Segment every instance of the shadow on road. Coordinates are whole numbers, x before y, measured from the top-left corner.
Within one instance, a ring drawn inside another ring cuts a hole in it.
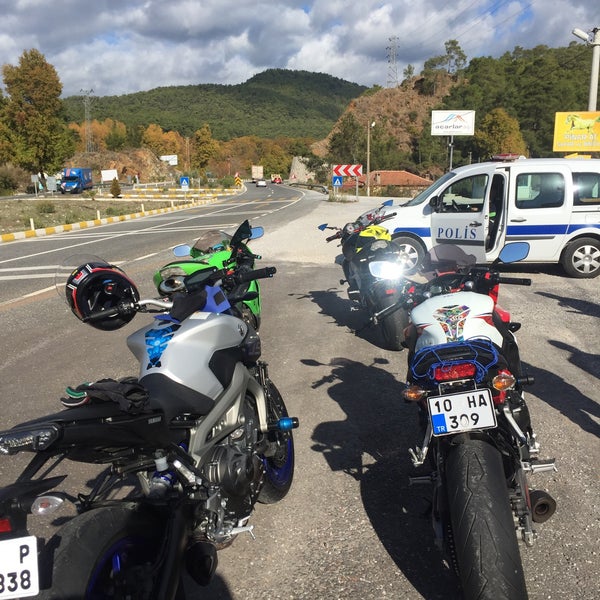
[[[340,327],[345,327],[348,331],[349,336],[355,335],[379,348],[384,348],[384,342],[378,329],[373,325],[367,325],[368,317],[367,311],[361,308],[354,302],[341,296],[346,296],[346,290],[342,291],[336,288],[332,288],[325,290],[310,291],[305,295],[298,297],[302,299],[308,298],[320,308],[320,313],[332,317],[335,324]]]
[[[579,299],[557,295],[547,292],[538,291],[536,294],[547,298],[556,300],[559,307],[570,309],[569,312],[591,316],[595,316],[600,318],[600,304],[594,303]]]
[[[525,371],[535,379],[535,383],[530,392],[541,400],[554,408],[588,433],[600,438],[600,426],[592,417],[600,419],[600,407],[597,402],[585,395],[583,391],[566,381],[554,372],[524,363]],[[598,361],[598,356],[592,356],[590,360]],[[560,347],[558,342],[550,342]],[[593,373],[598,377],[597,370]]]
[[[406,450],[417,441],[418,432],[416,409],[400,400],[401,383],[382,367],[388,360],[374,358],[370,365],[343,358],[335,358],[329,364],[331,373],[312,383],[313,389],[327,384],[327,393],[344,411],[347,417],[344,421],[323,422],[313,430],[313,451],[322,452],[332,471],[342,471],[359,480],[363,504],[374,531],[390,556],[407,579],[426,600],[452,600],[459,597],[455,579],[443,565],[441,553],[436,548],[429,514],[431,491],[429,486],[408,487],[409,475],[423,475],[413,468]],[[306,366],[326,366],[316,361],[302,360]]]

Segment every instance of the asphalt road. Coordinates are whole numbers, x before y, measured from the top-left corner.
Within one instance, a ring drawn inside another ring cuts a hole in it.
[[[320,599],[456,599],[456,584],[443,568],[433,541],[428,514],[428,488],[408,487],[408,476],[415,474],[406,450],[417,442],[415,410],[398,397],[406,371],[406,355],[384,350],[372,329],[357,335],[351,332],[363,322],[364,314],[352,312],[340,279],[342,269],[334,263],[340,249],[325,242],[318,223],[343,224],[375,203],[362,199],[358,204],[327,203],[316,192],[293,204],[281,201],[278,209],[254,206],[253,224],[265,226],[266,234],[251,247],[263,256],[262,265],[277,265],[277,276],[263,283],[263,355],[292,415],[299,416],[301,424],[295,435],[297,464],[295,482],[287,498],[275,505],[258,507],[252,519],[256,540],[246,534],[220,553],[219,573],[208,588],[188,590],[191,600]],[[527,398],[544,457],[556,457],[558,473],[535,475],[534,487],[548,490],[558,501],[558,510],[550,521],[538,527],[539,537],[534,547],[521,549],[531,600],[593,599],[599,596],[600,567],[599,552],[600,377],[598,280],[566,279],[558,267],[514,266],[511,271],[534,279],[531,288],[504,286],[499,302],[524,324],[518,335],[523,358],[536,382]],[[56,295],[45,291],[22,299],[20,292],[32,293],[52,284],[43,278],[34,285],[17,280],[1,286],[2,362],[0,369],[0,402],[5,426],[56,409],[64,386],[95,378],[124,376],[136,370],[124,344],[125,336],[142,323],[137,320],[118,332],[100,333],[77,322]],[[168,260],[168,246],[188,241],[165,224],[165,238],[149,230],[150,219],[138,234],[104,239],[117,258],[124,253],[123,241],[136,245],[126,266],[129,273],[146,286],[154,269]],[[7,267],[5,248],[16,254],[32,255],[46,251],[24,242],[20,249],[0,247],[1,266]],[[251,208],[238,202],[220,205],[232,224]],[[0,480],[4,485],[19,466],[20,456],[0,463]],[[73,474],[84,478],[86,471],[73,465]],[[190,220],[189,235],[199,225]],[[35,273],[35,264],[21,262]]]

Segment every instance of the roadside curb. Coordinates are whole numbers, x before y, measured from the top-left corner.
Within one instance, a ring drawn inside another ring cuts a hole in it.
[[[154,215],[164,213],[191,208],[200,205],[208,204],[214,201],[215,196],[202,200],[198,200],[191,203],[159,209],[154,209],[136,213],[92,220],[75,223],[24,231],[1,234],[1,238],[0,243],[38,237],[45,237],[53,234],[86,229],[102,225],[121,222]]]

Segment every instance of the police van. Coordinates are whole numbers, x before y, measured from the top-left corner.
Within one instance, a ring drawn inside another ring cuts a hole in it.
[[[428,188],[406,203],[376,209],[378,213],[397,213],[384,224],[402,248],[409,267],[416,267],[431,247],[445,242],[459,245],[482,262],[493,262],[506,242],[527,241],[531,247],[526,263],[560,263],[568,275],[579,278],[592,278],[600,275],[600,159],[537,159],[515,158],[459,167],[444,175]],[[361,215],[360,220],[368,220],[373,211]]]

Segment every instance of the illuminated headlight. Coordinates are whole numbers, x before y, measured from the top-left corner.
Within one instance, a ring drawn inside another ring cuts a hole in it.
[[[37,428],[16,430],[5,432],[0,435],[0,454],[9,455],[15,454],[21,451],[31,451],[33,452],[45,450],[55,441],[59,438],[59,430],[57,426],[53,425],[44,425]]]
[[[404,267],[401,263],[385,261],[374,261],[369,264],[369,269],[371,274],[375,277],[381,279],[391,280],[400,278],[404,272]]]

